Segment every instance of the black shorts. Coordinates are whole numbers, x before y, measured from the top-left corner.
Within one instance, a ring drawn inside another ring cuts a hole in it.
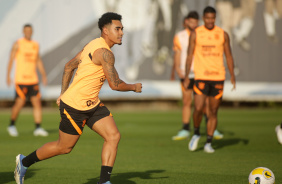
[[[192,90],[194,85],[194,78],[190,78],[190,82],[187,88],[188,89]],[[181,83],[182,90],[185,90],[184,86],[183,82],[184,84],[184,79],[180,79]]]
[[[195,94],[201,95],[203,94],[205,95],[214,97],[216,99],[221,99],[223,95],[223,93],[224,81],[215,81],[199,80],[195,80],[195,83],[193,87],[194,93]]]
[[[16,84],[15,88],[16,92],[16,98],[19,97],[22,99],[30,99],[30,97],[37,96],[40,98],[39,86],[38,84],[30,85],[24,85]]]
[[[60,103],[60,110],[61,120],[59,128],[62,131],[68,134],[75,135],[81,135],[83,131],[84,126],[87,125],[91,130],[94,124],[94,123],[103,118],[109,116],[113,116],[104,104],[100,102],[97,106],[92,109],[86,111],[82,111],[75,109],[71,107],[66,104],[61,100]]]

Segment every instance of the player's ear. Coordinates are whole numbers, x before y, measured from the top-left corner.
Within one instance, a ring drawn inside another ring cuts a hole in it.
[[[109,33],[109,31],[108,26],[104,26],[102,30],[105,35],[108,35]]]

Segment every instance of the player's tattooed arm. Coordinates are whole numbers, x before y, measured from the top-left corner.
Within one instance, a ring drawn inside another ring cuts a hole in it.
[[[103,65],[103,70],[108,81],[109,85],[111,88],[111,89],[119,91],[130,91],[141,92],[142,88],[142,84],[140,83],[132,84],[128,84],[121,80],[114,66],[115,62],[115,58],[112,52],[106,49],[102,49],[97,53],[99,53],[101,61],[102,67]]]
[[[62,95],[68,88],[75,69],[79,67],[78,66],[80,62],[80,56],[82,51],[81,51],[65,65],[62,79],[61,94]]]

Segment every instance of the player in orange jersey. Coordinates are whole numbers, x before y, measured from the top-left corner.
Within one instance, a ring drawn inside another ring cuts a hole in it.
[[[190,11],[184,19],[183,26],[186,28],[175,35],[173,43],[174,57],[174,64],[172,68],[171,80],[174,80],[174,70],[180,79],[182,91],[182,100],[183,104],[182,111],[182,128],[176,135],[172,137],[172,140],[182,140],[188,138],[190,134],[190,125],[191,111],[192,97],[194,81],[193,63],[189,75],[190,82],[188,88],[184,88],[183,84],[184,80],[186,64],[187,52],[189,40],[190,32],[195,30],[196,27],[198,27],[199,16],[196,11]],[[214,139],[219,139],[223,138],[223,134],[222,134],[217,130],[215,130],[214,135]],[[204,116],[207,122],[208,118],[205,110]]]
[[[204,148],[204,152],[213,153],[214,151],[211,145],[213,135],[217,125],[217,113],[222,98],[225,75],[225,70],[223,56],[225,54],[229,71],[231,76],[231,81],[234,90],[236,84],[234,72],[234,64],[230,46],[229,36],[225,31],[215,25],[216,11],[214,8],[208,6],[204,10],[203,19],[204,25],[197,28],[191,33],[189,42],[188,53],[186,64],[186,74],[184,84],[187,88],[190,82],[188,76],[190,72],[191,65],[193,59],[195,78],[195,83],[193,87],[194,93],[195,108],[193,113],[194,129],[194,134],[189,144],[189,150],[193,151],[197,149],[198,142],[200,138],[200,133],[199,129],[202,118],[205,101],[208,97],[209,105],[209,119],[207,125],[207,141]]]
[[[183,86],[183,82],[185,77],[185,71],[187,52],[189,36],[191,31],[195,29],[198,25],[199,16],[197,12],[195,11],[191,11],[184,19],[183,24],[185,28],[185,29],[181,31],[176,34],[173,41],[174,59],[174,65],[173,65],[171,78],[173,81],[174,77],[174,72],[175,70],[177,74],[180,79],[182,90],[182,100],[183,104],[182,111],[182,128],[176,135],[172,137],[172,140],[181,140],[189,137],[190,132],[190,123],[191,111],[192,97],[194,76],[193,67],[190,72],[189,77],[191,82],[187,89],[186,90]]]
[[[142,91],[142,83],[128,84],[121,80],[115,68],[115,58],[110,48],[117,44],[122,44],[123,30],[123,26],[121,22],[121,15],[112,12],[103,14],[98,23],[102,36],[91,41],[72,59],[65,65],[62,81],[61,96],[57,99],[57,103],[60,107],[61,120],[59,130],[59,140],[47,143],[40,148],[25,157],[21,153],[17,156],[16,161],[15,178],[18,184],[23,182],[25,173],[28,167],[35,163],[58,155],[70,153],[79,139],[83,131],[84,126],[86,125],[101,136],[104,140],[104,144],[102,150],[102,164],[99,184],[110,184],[110,178],[116,157],[118,144],[120,139],[120,133],[116,125],[112,115],[105,105],[99,100],[98,94],[106,78],[111,89],[119,91],[133,91],[139,93]],[[77,69],[72,83],[69,85],[75,69]]]
[[[39,88],[39,82],[37,74],[37,67],[42,77],[42,81],[45,86],[47,83],[47,79],[43,63],[40,57],[39,52],[39,44],[31,39],[33,30],[31,25],[25,24],[23,30],[24,37],[18,40],[14,43],[12,47],[8,66],[7,79],[7,85],[9,86],[12,82],[10,75],[14,60],[16,61],[15,77],[14,81],[16,90],[16,96],[15,103],[12,109],[11,120],[10,126],[7,129],[10,135],[14,137],[18,136],[18,132],[15,125],[15,122],[21,109],[25,105],[26,99],[30,99],[33,106],[33,112],[36,128],[33,132],[35,136],[46,136],[49,134],[44,129],[40,127],[42,119],[42,115],[40,95]]]

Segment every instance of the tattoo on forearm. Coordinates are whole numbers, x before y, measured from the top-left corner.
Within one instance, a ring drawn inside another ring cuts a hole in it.
[[[119,80],[119,76],[114,66],[114,63],[115,59],[113,53],[109,51],[106,49],[104,49],[103,56],[104,61],[108,64],[107,70],[109,75],[109,79],[112,83],[113,81],[114,86],[116,87],[120,86],[118,85],[125,82],[120,79]]]
[[[72,60],[65,66],[63,75],[62,80],[61,94],[62,94],[68,89],[69,85],[70,82],[74,72],[74,68],[75,69],[77,68],[80,61],[80,60],[75,58],[75,59]]]

